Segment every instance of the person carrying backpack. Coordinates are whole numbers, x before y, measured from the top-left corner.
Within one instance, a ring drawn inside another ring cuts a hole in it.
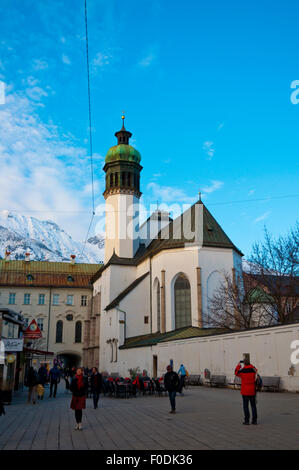
[[[179,377],[177,373],[173,371],[172,365],[168,365],[170,366],[167,366],[167,372],[164,377],[164,385],[165,389],[168,393],[171,406],[171,410],[170,413],[175,415],[176,411],[176,393],[178,390],[180,381]]]
[[[256,379],[257,369],[251,364],[247,358],[243,361],[240,361],[235,370],[235,375],[241,378],[241,392],[243,401],[244,419],[243,425],[249,425],[250,418],[249,407],[249,401],[251,406],[252,412],[252,424],[256,425],[257,423],[256,393],[257,383]]]
[[[49,397],[52,397],[53,388],[54,386],[54,392],[53,397],[56,398],[57,388],[58,383],[60,382],[60,372],[56,364],[55,364],[53,368],[50,371],[50,393]]]

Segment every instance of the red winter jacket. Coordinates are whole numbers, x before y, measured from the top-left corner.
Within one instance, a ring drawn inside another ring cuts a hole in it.
[[[254,366],[250,364],[248,365],[243,365],[243,366],[239,363],[236,368],[235,371],[235,375],[241,378],[241,394],[244,395],[248,396],[252,396],[256,394],[256,382],[255,384],[257,370]]]

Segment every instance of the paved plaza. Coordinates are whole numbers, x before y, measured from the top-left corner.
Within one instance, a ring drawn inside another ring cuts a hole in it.
[[[20,393],[14,397],[13,404],[5,407],[7,415],[0,417],[0,450],[35,450],[64,450],[183,450],[242,449],[299,449],[299,394],[283,393],[262,393],[258,395],[259,426],[242,426],[243,417],[240,391],[235,390],[195,387],[186,390],[184,396],[177,397],[177,415],[170,415],[168,397],[143,396],[127,399],[118,399],[106,397],[101,398],[100,407],[94,411],[91,398],[87,400],[87,409],[83,411],[83,431],[74,431],[74,412],[69,408],[71,396],[66,394],[61,383],[57,398],[48,398],[49,392],[47,387],[44,400],[35,405],[26,405],[26,392]]]

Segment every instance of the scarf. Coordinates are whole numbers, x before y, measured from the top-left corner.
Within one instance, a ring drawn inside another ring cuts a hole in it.
[[[84,384],[83,378],[83,374],[79,375],[76,374],[77,383],[78,389],[79,389],[83,388]]]

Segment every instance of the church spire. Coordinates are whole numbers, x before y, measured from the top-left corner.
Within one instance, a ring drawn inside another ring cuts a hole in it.
[[[129,145],[129,140],[132,135],[132,133],[126,130],[124,124],[125,118],[124,111],[122,114],[122,126],[121,130],[115,133],[116,138],[117,136],[118,141],[118,145],[122,144]]]

